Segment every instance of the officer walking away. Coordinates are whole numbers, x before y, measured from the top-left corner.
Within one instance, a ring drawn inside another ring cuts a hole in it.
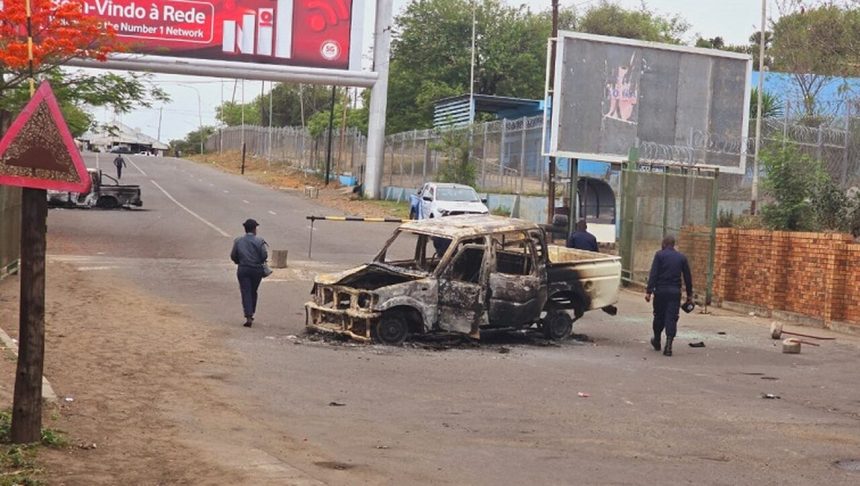
[[[117,155],[113,162],[116,168],[117,172],[117,180],[121,179],[121,176],[123,167],[126,167],[126,163],[122,156],[123,155]]]
[[[651,302],[652,294],[654,295],[653,308],[653,337],[651,341],[652,347],[659,352],[661,348],[661,335],[665,328],[666,343],[662,353],[667,356],[671,356],[673,340],[676,334],[681,302],[681,283],[682,275],[686,289],[687,303],[692,303],[693,288],[690,268],[687,258],[681,253],[675,250],[676,241],[674,236],[668,235],[663,239],[662,249],[655,254],[649,276],[645,298],[646,302]]]
[[[267,243],[257,235],[257,228],[259,224],[253,219],[247,219],[243,224],[246,235],[235,239],[230,256],[232,261],[238,265],[237,272],[245,320],[244,327],[252,327],[257,302],[259,285],[264,276],[263,264],[268,260]]]
[[[598,244],[596,237],[587,231],[587,223],[585,219],[581,219],[576,224],[576,230],[569,235],[566,246],[569,248],[598,252],[599,251]]]

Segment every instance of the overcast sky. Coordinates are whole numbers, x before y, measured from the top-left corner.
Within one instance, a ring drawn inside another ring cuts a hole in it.
[[[237,83],[232,80],[171,75],[158,75],[157,79],[162,88],[170,94],[172,101],[164,106],[159,105],[148,109],[139,109],[120,117],[120,121],[153,137],[159,137],[163,141],[181,138],[199,126],[201,116],[203,125],[216,125],[215,109],[223,99],[232,100],[235,84],[235,98],[238,103],[242,97],[242,82]],[[753,31],[759,28],[761,13],[761,0],[646,0],[647,7],[664,14],[679,14],[691,24],[686,40],[691,43],[700,35],[707,38],[721,36],[730,44],[744,43]],[[551,0],[506,0],[511,4],[525,4],[534,11],[550,9]],[[261,81],[244,81],[244,98],[247,103],[260,93]],[[560,0],[563,7],[575,6],[579,10],[587,9],[589,5],[599,3],[599,0]],[[107,110],[98,109],[95,113],[100,122],[110,121],[115,116]],[[639,8],[642,0],[615,0],[626,8]],[[403,8],[410,0],[394,0],[395,12]],[[368,16],[366,29],[368,33],[364,48],[369,49],[371,24]],[[773,7],[774,1],[768,0],[769,8]],[[267,81],[265,90],[270,89]],[[198,104],[198,91],[201,100]],[[373,0],[366,0],[369,5]]]

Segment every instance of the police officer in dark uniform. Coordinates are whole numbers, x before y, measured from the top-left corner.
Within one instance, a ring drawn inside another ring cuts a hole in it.
[[[595,236],[587,231],[587,223],[585,219],[581,219],[576,224],[576,231],[572,232],[568,238],[566,246],[569,248],[598,252],[599,248],[597,240]]]
[[[244,327],[252,327],[256,308],[259,286],[264,276],[263,264],[268,260],[267,243],[256,234],[259,224],[253,219],[247,219],[243,224],[246,233],[243,237],[235,238],[230,257],[232,261],[238,265],[237,273],[241,294],[243,310],[246,320]]]
[[[681,253],[675,250],[676,239],[669,234],[663,239],[662,249],[655,254],[650,273],[646,291],[645,302],[651,302],[652,294],[654,295],[653,308],[653,337],[651,341],[652,347],[659,352],[661,348],[661,335],[665,328],[666,343],[663,349],[663,355],[672,356],[672,345],[677,329],[677,325],[681,303],[681,283],[682,275],[686,289],[687,303],[691,305],[693,294],[691,272],[687,258]]]

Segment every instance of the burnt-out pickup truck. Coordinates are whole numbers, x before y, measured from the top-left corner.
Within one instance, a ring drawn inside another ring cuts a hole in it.
[[[306,303],[306,325],[309,329],[347,335],[355,339],[397,345],[410,335],[437,332],[462,333],[478,339],[482,330],[499,329],[515,330],[536,327],[549,339],[564,339],[571,334],[573,321],[588,311],[598,309],[615,314],[621,275],[620,259],[614,256],[547,245],[544,231],[537,225],[528,221],[485,215],[465,215],[408,222],[401,225],[372,262],[341,273],[316,276],[312,291],[313,300]]]
[[[81,193],[58,191],[48,191],[47,195],[49,207],[76,207],[87,208],[96,207],[104,209],[111,209],[135,206],[138,207],[142,206],[141,189],[139,185],[120,184],[118,180],[104,173],[98,169],[88,169],[88,173],[91,179],[91,190],[87,193]]]

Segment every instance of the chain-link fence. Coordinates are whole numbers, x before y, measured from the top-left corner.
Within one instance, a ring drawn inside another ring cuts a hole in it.
[[[19,257],[20,239],[21,195],[21,189],[5,186],[0,186],[0,279],[16,269]]]
[[[547,187],[547,157],[542,155],[543,116],[535,116],[474,124],[469,132],[478,188],[483,191],[543,195]],[[822,160],[833,178],[844,188],[860,185],[860,117],[849,114],[815,121],[786,102],[782,116],[764,120],[762,131],[762,144],[791,143],[812,157]],[[687,138],[673,145],[642,142],[639,146],[639,161],[660,165],[673,164],[690,166],[706,152],[719,155],[726,165],[738,167],[741,152],[747,154],[747,174],[729,174],[722,172],[719,177],[720,199],[729,207],[748,205],[750,201],[755,143],[755,120],[750,122],[750,136],[733,138],[691,130]],[[299,167],[320,170],[324,167],[327,148],[327,133],[314,137],[302,128],[273,128],[246,126],[224,128],[209,138],[205,146],[208,152],[241,150],[243,140],[250,155]],[[418,188],[425,181],[438,179],[440,169],[446,161],[440,132],[436,130],[416,130],[387,136],[385,142],[383,185]],[[366,149],[366,136],[351,128],[343,132],[335,130],[332,139],[333,170],[362,178]]]
[[[241,151],[244,143],[247,156],[265,159],[273,164],[280,164],[303,169],[321,171],[325,169],[326,158],[328,147],[328,132],[316,137],[312,136],[308,130],[297,127],[272,128],[271,127],[247,126],[229,127],[220,129],[206,140],[205,148],[208,153],[233,152]],[[366,154],[366,137],[355,128],[350,127],[345,130],[334,129],[331,138],[332,169],[333,173],[353,175],[360,179]]]

